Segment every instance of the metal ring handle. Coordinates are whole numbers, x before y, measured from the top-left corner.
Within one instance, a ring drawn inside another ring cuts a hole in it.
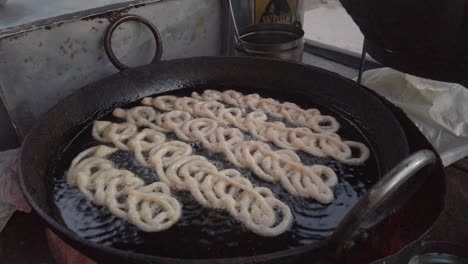
[[[389,172],[371,188],[369,192],[363,197],[359,201],[340,223],[330,239],[337,247],[340,252],[353,237],[355,233],[361,229],[369,219],[371,215],[379,210],[395,210],[400,208],[389,207],[385,202],[387,198],[402,190],[401,187],[417,173],[421,169],[428,165],[436,162],[436,156],[432,151],[426,150],[422,150],[413,154],[401,162]],[[385,215],[381,220],[389,215]]]
[[[104,40],[104,48],[107,55],[109,59],[116,68],[122,71],[129,68],[129,67],[119,61],[119,60],[114,53],[112,48],[111,43],[112,36],[116,28],[121,24],[128,21],[134,21],[139,22],[147,26],[152,32],[155,39],[156,44],[156,48],[154,56],[152,63],[159,61],[161,58],[163,50],[161,37],[157,27],[148,20],[140,16],[134,15],[124,15],[111,23],[107,28],[105,33]]]

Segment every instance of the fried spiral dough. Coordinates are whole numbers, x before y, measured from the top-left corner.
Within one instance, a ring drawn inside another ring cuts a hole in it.
[[[142,100],[143,104],[151,106],[163,111],[170,111],[173,109],[186,112],[190,114],[202,117],[214,119],[223,125],[231,125],[243,131],[248,132],[257,139],[266,142],[272,142],[277,146],[281,148],[295,150],[300,150],[317,157],[331,157],[345,164],[358,164],[363,162],[368,159],[370,152],[368,148],[362,143],[351,141],[342,141],[338,134],[330,133],[315,133],[307,128],[294,128],[286,127],[284,123],[280,122],[267,122],[267,117],[265,113],[261,111],[255,111],[248,114],[244,117],[242,111],[237,108],[227,108],[221,103],[214,101],[207,102],[188,97],[178,98],[174,96],[163,96],[155,98],[146,98]],[[134,123],[132,119],[136,116],[141,119],[142,114],[151,113],[147,117],[157,119],[157,113],[141,106],[137,108],[133,108],[127,119],[129,122]],[[352,149],[360,155],[354,158]],[[157,123],[161,124],[162,120]]]
[[[86,150],[81,153],[74,159],[67,175],[67,180],[70,185],[78,187],[81,192],[89,199],[108,208],[112,214],[119,218],[124,219],[146,232],[159,232],[168,229],[178,221],[181,215],[181,207],[178,201],[172,197],[168,186],[164,183],[158,182],[145,186],[143,181],[130,171],[116,169],[113,163],[105,157],[117,151],[118,149],[105,146],[98,146]]]
[[[267,188],[254,186],[236,170],[232,169],[220,171],[203,157],[191,154],[192,150],[189,144],[173,141],[159,146],[153,149],[150,154],[150,162],[164,182],[168,183],[171,187],[191,192],[192,195],[201,205],[212,208],[226,209],[233,217],[245,224],[247,228],[260,235],[267,236],[276,236],[288,229],[292,223],[293,218],[289,207],[274,197],[273,193]],[[275,211],[279,211],[279,220]]]
[[[197,202],[206,207],[227,210],[234,218],[243,223],[250,230],[257,234],[264,236],[276,236],[286,231],[292,225],[293,217],[289,207],[276,198],[269,189],[261,187],[254,187],[250,181],[242,177],[237,170],[231,169],[220,171],[212,164],[202,156],[192,155],[192,149],[190,145],[179,141],[164,142],[162,134],[151,129],[146,129],[138,133],[131,127],[136,125],[128,123],[117,124],[104,121],[96,121],[93,128],[93,135],[96,140],[103,142],[111,142],[117,145],[128,144],[123,149],[129,149],[134,151],[136,157],[140,156],[142,160],[138,159],[142,165],[147,165],[155,169],[161,181],[171,188],[190,192]],[[127,139],[127,133],[130,129],[136,133]],[[129,207],[129,212],[133,212],[137,207]],[[129,197],[128,201],[133,202],[133,198]],[[142,195],[145,199],[147,195]]]
[[[290,193],[297,196],[312,198],[322,203],[329,203],[333,201],[334,195],[331,188],[337,184],[337,177],[333,170],[325,166],[320,165],[306,166],[301,163],[299,156],[292,151],[288,150],[273,151],[268,145],[259,141],[245,141],[242,132],[236,128],[224,128],[219,126],[216,120],[205,118],[198,118],[194,119],[186,112],[176,110],[161,115],[157,115],[164,129],[174,132],[180,140],[188,142],[201,142],[204,148],[217,153],[223,153],[230,162],[237,167],[248,168],[261,179],[270,182],[278,182]],[[141,108],[125,110],[117,108],[114,112],[114,116],[131,121],[128,117],[136,115]],[[107,135],[108,139],[122,137],[119,135]],[[96,123],[95,128],[101,127],[101,123]],[[118,130],[109,128],[113,133]],[[126,129],[119,129],[124,134]]]
[[[320,111],[316,109],[311,109],[305,110],[292,103],[281,103],[278,101],[271,98],[263,98],[256,94],[250,94],[245,96],[241,93],[231,90],[229,90],[222,92],[214,90],[206,90],[200,95],[195,92],[191,94],[193,98],[206,101],[220,101],[238,107],[245,112],[249,110],[253,111],[260,110],[273,117],[285,119],[294,124],[307,127],[311,129],[315,132],[322,133],[337,132],[339,129],[339,124],[334,117],[321,115]]]

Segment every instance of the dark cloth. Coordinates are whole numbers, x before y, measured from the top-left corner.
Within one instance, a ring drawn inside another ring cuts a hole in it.
[[[468,75],[466,71],[467,43],[467,0],[340,0],[347,11],[360,28],[369,44],[368,51],[370,55],[383,64],[397,69],[401,71],[427,78],[446,81],[454,81],[459,82]]]

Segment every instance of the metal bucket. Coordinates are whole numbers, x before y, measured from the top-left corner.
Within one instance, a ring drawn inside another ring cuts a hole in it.
[[[254,24],[243,28],[239,29],[239,37],[236,45],[235,54],[239,56],[254,56],[274,58],[301,62],[304,48],[304,32],[302,28],[295,24]]]
[[[270,24],[266,23],[252,24],[238,29],[233,9],[231,0],[229,0],[229,6],[234,29],[235,37],[234,35],[235,42],[234,55],[239,56],[250,56],[274,58],[301,62],[302,60],[304,45],[304,33],[301,22],[300,15],[298,14],[292,19],[293,23],[289,24],[277,23]]]

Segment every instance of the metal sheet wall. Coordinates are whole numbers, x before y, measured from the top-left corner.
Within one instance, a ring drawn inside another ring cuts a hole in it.
[[[117,72],[115,68],[108,60],[103,47],[103,38],[105,30],[112,18],[126,13],[140,15],[152,21],[158,28],[161,33],[164,48],[163,59],[169,59],[196,56],[220,55],[225,46],[223,41],[224,13],[221,0],[167,0],[140,4],[78,19],[48,25],[21,33],[13,34],[0,38],[0,86],[1,96],[20,135],[24,135],[39,117],[57,101],[79,88]],[[146,64],[155,48],[152,37],[144,26],[125,22],[116,32],[113,42],[113,46],[116,52],[123,60],[132,64]]]

